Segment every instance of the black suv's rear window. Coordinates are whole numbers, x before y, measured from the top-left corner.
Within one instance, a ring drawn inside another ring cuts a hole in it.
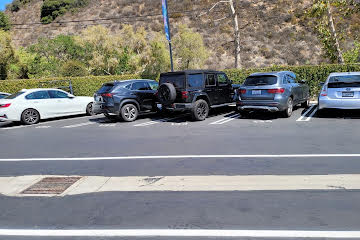
[[[244,85],[247,86],[253,86],[270,85],[275,85],[277,82],[277,77],[275,76],[269,76],[263,75],[265,76],[251,76],[246,79]]]
[[[98,91],[99,94],[106,93],[112,92],[110,91],[114,88],[114,84],[108,83],[109,84],[104,84]]]
[[[185,86],[185,74],[170,74],[168,75],[162,75],[160,78],[160,85],[164,83],[172,83],[175,87],[176,88],[184,88]]]
[[[335,88],[354,87],[360,87],[360,75],[350,75],[346,76],[335,76],[330,78],[329,80],[328,87],[331,88]]]

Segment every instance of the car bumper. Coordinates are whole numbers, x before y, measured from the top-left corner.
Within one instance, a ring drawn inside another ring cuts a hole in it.
[[[94,114],[101,114],[105,113],[109,114],[113,113],[111,114],[119,114],[118,110],[117,112],[115,108],[116,107],[111,107],[101,103],[94,103],[93,106],[93,110]]]
[[[318,109],[325,109],[329,108],[340,109],[360,109],[360,99],[331,99],[327,97],[321,97],[319,98]]]
[[[174,111],[187,111],[192,109],[193,108],[193,104],[191,103],[176,103],[166,106],[162,106],[162,108],[167,110]]]
[[[269,102],[263,103],[265,102],[247,101],[238,101],[237,104],[237,109],[240,110],[249,110],[247,111],[253,110],[257,110],[275,112],[282,111],[286,109],[286,102],[285,104],[278,102]]]

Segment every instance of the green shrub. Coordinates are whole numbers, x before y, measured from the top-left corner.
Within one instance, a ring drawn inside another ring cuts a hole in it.
[[[319,83],[325,81],[330,73],[335,72],[352,72],[356,71],[360,72],[360,64],[347,64],[341,65],[331,64],[333,65],[297,66],[274,66],[266,68],[252,69],[230,69],[225,71],[231,80],[235,83],[243,83],[247,76],[249,76],[251,73],[258,72],[285,71],[292,71],[297,74],[297,78],[306,80],[308,85],[309,85],[312,97],[316,97],[319,93],[320,89]]]
[[[87,69],[85,65],[81,62],[79,61],[71,60],[64,63],[61,69],[62,73],[62,76],[69,77],[77,77],[86,76],[89,74]]]
[[[41,10],[41,22],[45,24],[51,23],[54,20],[59,16],[64,15],[67,11],[86,6],[88,4],[88,0],[44,0],[43,3]]]
[[[46,81],[61,80],[71,80],[73,86],[74,94],[78,96],[92,96],[104,83],[116,80],[122,81],[120,80],[134,79],[141,78],[137,75],[113,75],[111,76],[96,76],[78,77],[60,78],[36,79],[38,80],[33,79],[19,80],[6,80],[0,81],[0,92],[14,93],[22,89],[26,89],[37,88],[39,87],[40,82]]]

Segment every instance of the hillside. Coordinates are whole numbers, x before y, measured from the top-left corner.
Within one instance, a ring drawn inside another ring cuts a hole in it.
[[[275,64],[279,65],[316,64],[326,61],[321,57],[322,53],[321,46],[313,29],[306,25],[301,19],[308,0],[293,1],[289,0],[243,0],[237,1],[237,8],[241,30],[241,41],[242,47],[241,51],[242,63],[243,67],[261,67]],[[88,26],[96,24],[101,24],[116,32],[121,28],[121,24],[126,23],[139,27],[144,26],[149,33],[151,39],[151,33],[163,31],[163,24],[161,14],[161,0],[91,0],[86,7],[73,11],[69,11],[64,15],[57,18],[53,23],[45,25],[41,24],[35,24],[15,26],[12,31],[14,44],[18,46],[25,46],[36,42],[40,36],[52,37],[61,34],[76,34]],[[230,16],[228,5],[220,5],[211,12],[198,18],[203,9],[208,9],[217,1],[209,0],[168,0],[172,34],[176,34],[178,24],[185,23],[195,31],[201,33],[204,38],[206,45],[211,52],[207,67],[219,69],[232,68],[234,64],[232,52],[234,48],[232,20]],[[16,12],[6,11],[13,23],[40,23],[40,19],[42,0],[32,0]],[[84,21],[95,19],[97,21]]]

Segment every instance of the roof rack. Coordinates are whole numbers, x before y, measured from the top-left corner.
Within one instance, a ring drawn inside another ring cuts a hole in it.
[[[72,81],[70,80],[54,80],[50,81],[44,81],[39,83],[39,87],[42,88],[55,88],[65,90],[71,94],[74,94],[73,90]]]

